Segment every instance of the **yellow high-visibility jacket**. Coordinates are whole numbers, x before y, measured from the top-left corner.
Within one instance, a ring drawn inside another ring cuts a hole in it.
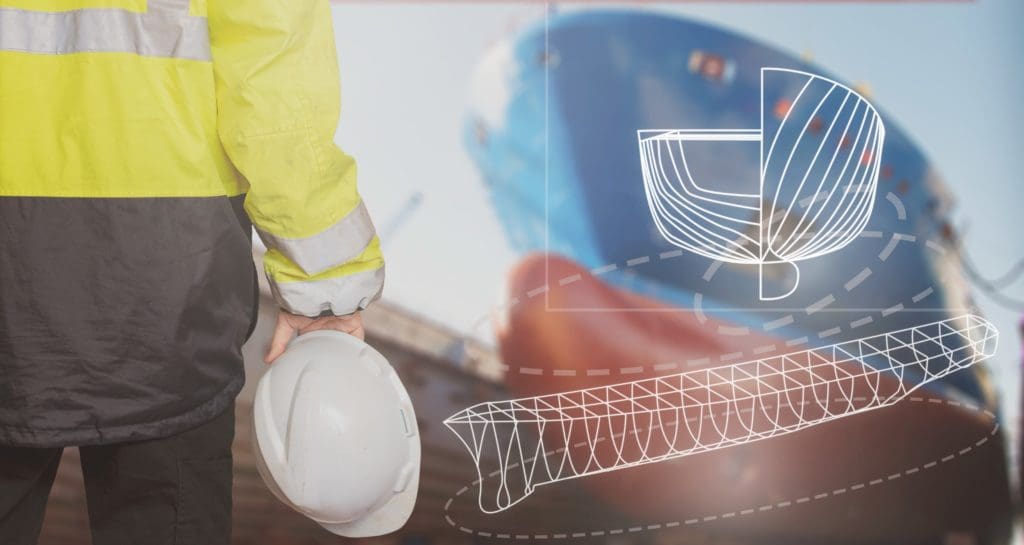
[[[109,442],[166,435],[209,419],[228,406],[243,384],[240,347],[255,325],[255,283],[250,250],[250,221],[268,248],[263,264],[276,301],[287,311],[303,315],[350,314],[378,299],[385,276],[379,241],[356,187],[356,164],[333,141],[339,116],[340,89],[330,7],[325,0],[0,0],[0,443],[39,446]]]

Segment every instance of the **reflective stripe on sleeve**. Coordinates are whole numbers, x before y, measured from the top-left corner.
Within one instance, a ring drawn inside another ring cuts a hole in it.
[[[50,55],[81,53],[132,53],[144,56],[210,61],[211,55],[207,18],[188,15],[188,0],[149,0],[147,12],[138,13],[116,8],[106,9],[88,8],[68,11],[52,12],[7,8],[0,8],[0,51],[8,51]]]
[[[294,263],[310,276],[331,268],[344,264],[362,253],[374,238],[376,231],[364,203],[361,201],[353,210],[334,224],[316,235],[299,239],[280,237],[257,227],[257,231],[267,247],[275,249]]]
[[[385,278],[385,267],[364,271],[345,276],[326,279],[300,282],[277,282],[268,276],[271,291],[277,303],[285,310],[291,313],[306,316],[316,316],[325,310],[329,310],[336,315],[346,315],[366,308],[380,296]]]

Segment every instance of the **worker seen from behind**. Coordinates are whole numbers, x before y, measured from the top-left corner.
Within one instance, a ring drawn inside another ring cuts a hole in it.
[[[374,226],[356,190],[356,163],[334,145],[340,93],[329,0],[0,0],[0,544],[36,544],[63,447],[79,446],[94,545],[226,545],[230,539],[233,403],[244,382],[241,348],[255,327],[258,294],[251,250],[252,226],[267,246],[263,267],[281,311],[266,359],[272,362],[294,335],[328,328],[363,337],[360,311],[380,296],[385,271]]]

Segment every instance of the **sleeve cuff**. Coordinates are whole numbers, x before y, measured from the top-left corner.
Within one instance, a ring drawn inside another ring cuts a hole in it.
[[[279,282],[267,275],[272,295],[281,308],[290,313],[310,317],[318,317],[325,313],[337,316],[344,316],[365,309],[372,303],[380,298],[385,278],[385,268],[382,266],[375,269],[363,271],[348,275],[325,279],[294,282]]]

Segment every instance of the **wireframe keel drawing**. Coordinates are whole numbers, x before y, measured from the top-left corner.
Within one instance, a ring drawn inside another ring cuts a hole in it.
[[[761,127],[757,129],[711,130],[638,130],[640,158],[647,201],[657,229],[667,241],[690,252],[726,262],[758,265],[760,299],[779,300],[793,293],[799,284],[798,261],[813,259],[845,247],[864,230],[874,206],[886,129],[877,111],[858,93],[832,80],[802,71],[766,67],[761,70]],[[696,181],[686,157],[688,146],[723,143],[716,159],[728,161],[738,142],[760,144],[760,178],[757,192],[717,191],[713,180]],[[771,267],[792,271],[791,287],[774,292],[766,283]],[[764,105],[765,84],[792,90],[791,96],[769,109]]]
[[[538,486],[744,444],[793,432],[841,418],[895,404],[921,386],[979,362],[995,353],[999,333],[991,323],[973,314],[825,347],[736,364],[569,392],[474,405],[444,420],[470,453],[479,475],[479,508],[486,513],[500,512],[527,498]]]

